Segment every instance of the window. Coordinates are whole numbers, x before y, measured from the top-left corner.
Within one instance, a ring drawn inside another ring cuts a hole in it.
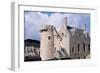
[[[49,41],[51,38],[49,35],[48,37]]]
[[[62,51],[64,51],[64,48],[61,48]]]
[[[78,52],[80,51],[80,47],[79,49],[80,45],[79,43],[78,46]]]
[[[90,45],[88,45],[88,51],[90,51]]]
[[[61,34],[64,35],[64,33]]]
[[[72,54],[74,51],[74,46],[72,49]]]
[[[85,52],[85,44],[83,42],[83,48]]]

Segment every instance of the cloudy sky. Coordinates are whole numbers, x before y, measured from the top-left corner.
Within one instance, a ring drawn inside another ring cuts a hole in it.
[[[44,25],[49,24],[50,25],[54,25],[57,30],[59,30],[61,25],[64,23],[64,17],[67,17],[67,25],[74,27],[75,26],[78,28],[82,29],[85,23],[86,27],[86,31],[89,32],[90,32],[90,14],[86,14],[72,13],[66,13],[58,12],[60,13],[56,12],[40,12],[28,11],[24,11],[24,20],[25,18],[24,23],[24,33],[25,31],[24,35],[24,39],[27,39],[40,40],[40,32],[39,31],[41,26]]]

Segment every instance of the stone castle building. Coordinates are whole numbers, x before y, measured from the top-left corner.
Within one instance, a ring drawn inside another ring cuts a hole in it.
[[[67,20],[68,19],[64,18],[64,23],[61,27],[59,31],[57,31],[55,27],[52,25],[45,25],[41,27],[40,32],[41,36],[40,34],[41,41],[40,39],[40,56],[42,60],[46,60],[59,59],[75,59],[90,58],[90,37],[88,32],[86,32],[85,28],[83,29],[81,29],[74,27],[67,26]]]

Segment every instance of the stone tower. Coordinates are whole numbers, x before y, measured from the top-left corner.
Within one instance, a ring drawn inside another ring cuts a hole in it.
[[[40,55],[42,60],[47,60],[54,59],[54,51],[55,53],[54,46],[54,35],[53,37],[54,33],[54,29],[53,25],[44,25],[41,27],[40,34],[41,38],[40,36],[41,40],[40,43],[41,41],[40,45],[41,43],[40,48]]]

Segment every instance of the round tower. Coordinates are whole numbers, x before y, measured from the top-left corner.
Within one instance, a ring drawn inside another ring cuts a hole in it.
[[[41,41],[40,46],[40,55],[42,60],[47,60],[54,59],[54,29],[52,25],[44,25],[41,27],[40,34],[40,39],[41,37],[40,43]]]

